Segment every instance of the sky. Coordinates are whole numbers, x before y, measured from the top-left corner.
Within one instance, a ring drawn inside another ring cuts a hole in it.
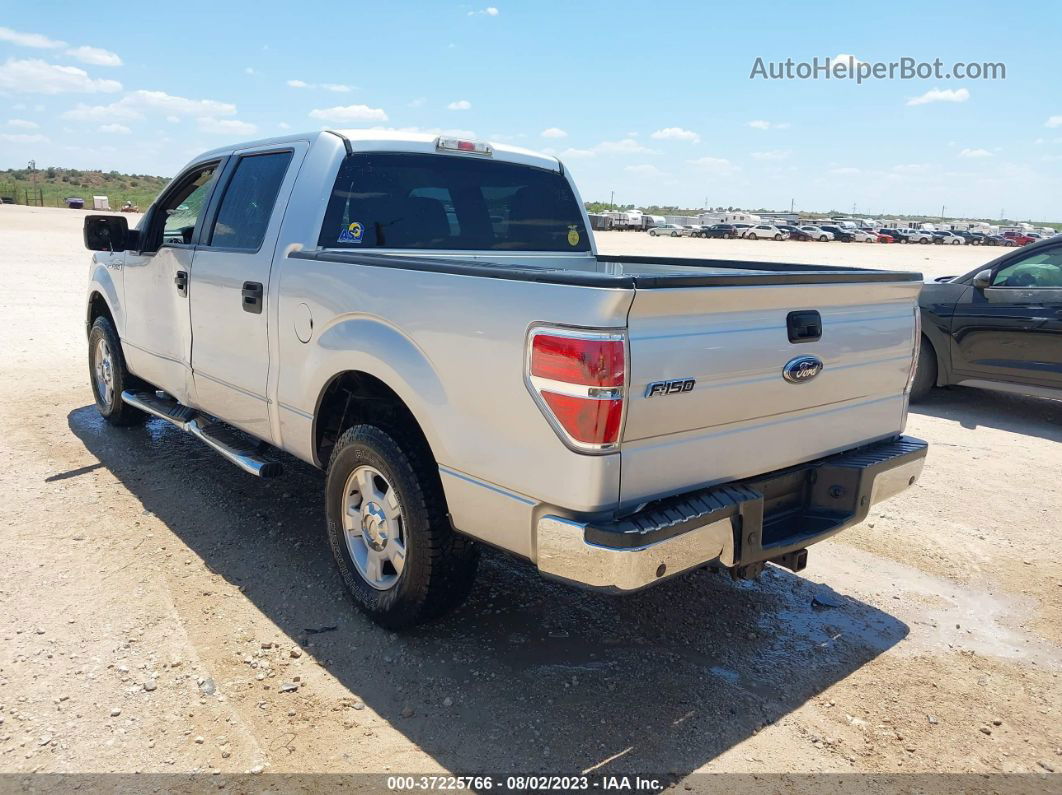
[[[489,0],[485,3],[413,2],[309,4],[184,1],[180,5],[0,2],[0,168],[53,165],[171,176],[198,153],[224,144],[322,128],[379,127],[453,133],[557,154],[573,174],[584,199],[688,207],[717,206],[850,212],[883,218],[897,213],[1039,220],[1062,220],[1062,88],[1053,36],[1059,9],[1055,3],[889,3],[887,11],[845,3],[573,2]],[[900,79],[767,79],[752,74],[756,63],[838,61],[850,66],[941,60],[941,75]],[[951,69],[957,64],[1003,63],[1006,79],[958,79]]]

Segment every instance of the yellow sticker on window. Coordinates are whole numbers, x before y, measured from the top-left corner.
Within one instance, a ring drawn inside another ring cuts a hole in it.
[[[570,246],[574,247],[578,245],[580,241],[580,236],[577,227],[574,225],[570,225],[567,236],[567,240]]]

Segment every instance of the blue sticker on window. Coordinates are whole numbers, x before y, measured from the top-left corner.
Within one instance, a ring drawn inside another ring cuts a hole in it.
[[[354,221],[343,228],[338,238],[338,242],[343,243],[358,243],[362,242],[364,229],[361,223]]]

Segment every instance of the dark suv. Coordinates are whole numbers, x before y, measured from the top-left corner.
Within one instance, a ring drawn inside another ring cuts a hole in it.
[[[709,238],[721,238],[732,239],[738,237],[740,233],[738,229],[733,224],[716,224],[702,229],[702,236]]]
[[[833,234],[835,240],[848,243],[854,241],[854,236],[850,231],[834,225],[820,225],[820,228]]]

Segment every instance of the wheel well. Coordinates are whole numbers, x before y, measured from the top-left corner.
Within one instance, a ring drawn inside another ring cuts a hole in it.
[[[429,444],[418,422],[404,401],[384,382],[372,375],[359,371],[347,371],[334,377],[323,391],[319,400],[314,422],[314,447],[320,466],[327,467],[336,441],[345,430],[356,424],[370,423],[390,432],[401,440],[410,442],[434,461]]]
[[[928,344],[933,356],[933,362],[935,370],[934,386],[939,385],[940,381],[942,368],[939,354],[932,339],[922,331],[921,340]]]
[[[113,325],[114,319],[109,307],[102,295],[98,292],[93,292],[89,299],[88,308],[87,324],[90,328],[97,318],[101,316],[107,317]]]

